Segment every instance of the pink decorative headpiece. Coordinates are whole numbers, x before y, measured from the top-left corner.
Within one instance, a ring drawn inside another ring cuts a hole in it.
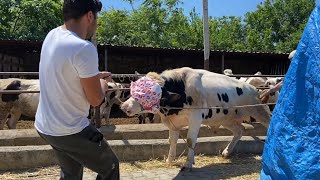
[[[148,112],[157,113],[160,109],[160,101],[162,93],[162,90],[160,85],[154,80],[148,77],[143,77],[134,82],[131,82],[131,88],[130,92],[131,96],[132,97]]]

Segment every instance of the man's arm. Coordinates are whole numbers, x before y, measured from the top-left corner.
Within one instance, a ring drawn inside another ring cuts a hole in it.
[[[107,87],[105,84],[107,83],[105,80],[101,79],[99,74],[95,76],[87,78],[80,78],[80,81],[85,93],[87,99],[91,106],[95,107],[100,105],[103,100],[105,96],[105,92]]]
[[[271,93],[278,91],[282,88],[283,81],[280,82],[271,88],[267,90],[266,90],[260,95],[260,99],[261,99],[270,94]]]
[[[97,51],[95,46],[94,46],[90,43],[88,43],[80,49],[73,60],[73,62],[74,66],[78,73],[83,90],[90,105],[95,107],[101,104],[105,96],[105,91],[109,90],[108,89],[107,82],[111,80],[111,73],[109,72],[99,72],[98,67],[98,56]],[[102,80],[105,79],[107,80]]]

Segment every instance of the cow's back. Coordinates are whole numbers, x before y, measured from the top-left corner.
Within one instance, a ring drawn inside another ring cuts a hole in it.
[[[239,81],[235,79],[221,74],[213,73],[208,71],[197,69],[193,69],[185,68],[182,72],[186,88],[186,95],[192,97],[194,102],[191,107],[215,107],[212,109],[206,109],[204,115],[204,122],[211,121],[211,122],[207,124],[221,124],[225,123],[228,119],[248,119],[251,112],[243,108],[236,108],[233,106],[249,105],[260,104],[259,95],[257,89],[253,86],[247,83]],[[189,105],[185,105],[185,107],[190,107],[190,104]]]

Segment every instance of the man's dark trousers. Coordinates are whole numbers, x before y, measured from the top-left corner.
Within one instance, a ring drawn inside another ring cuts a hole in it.
[[[103,137],[103,136],[94,126],[90,124],[80,132],[72,135],[62,136],[51,136],[42,134],[38,132],[40,136],[50,144],[53,148],[61,168],[61,173],[60,180],[81,180],[83,175],[83,167],[86,167],[97,173],[97,180],[117,180],[120,178],[119,167],[119,161],[107,142]]]

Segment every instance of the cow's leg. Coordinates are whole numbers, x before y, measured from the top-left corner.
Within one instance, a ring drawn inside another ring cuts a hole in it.
[[[154,114],[150,113],[148,115],[150,123],[154,123]]]
[[[223,125],[223,126],[233,132],[234,135],[231,141],[227,146],[222,153],[223,156],[226,157],[230,155],[232,153],[235,146],[242,136],[244,129],[243,125],[238,122],[233,123],[235,124],[231,124]]]
[[[145,114],[139,114],[138,118],[139,122],[139,124],[144,124],[145,118]]]
[[[22,113],[20,109],[17,108],[13,108],[11,111],[11,116],[8,120],[7,124],[9,129],[16,129],[16,125],[21,116]]]
[[[110,115],[111,109],[113,105],[114,104],[110,104],[110,103],[106,101],[106,104],[103,108],[103,112],[102,110],[103,114],[103,115],[105,118],[106,125],[110,125]]]
[[[7,122],[8,121],[9,113],[5,116],[4,117],[3,119],[0,119],[0,130],[3,130],[4,128],[4,126]]]
[[[191,170],[192,166],[193,163],[194,165],[194,149],[196,144],[199,131],[200,127],[201,127],[202,121],[201,115],[198,114],[193,116],[189,119],[189,125],[187,137],[188,153],[187,160],[181,170],[183,171],[186,170]]]
[[[166,161],[169,164],[171,164],[174,159],[175,159],[176,155],[176,151],[177,141],[179,137],[179,131],[177,131],[169,130],[169,139],[170,147],[168,157]]]

